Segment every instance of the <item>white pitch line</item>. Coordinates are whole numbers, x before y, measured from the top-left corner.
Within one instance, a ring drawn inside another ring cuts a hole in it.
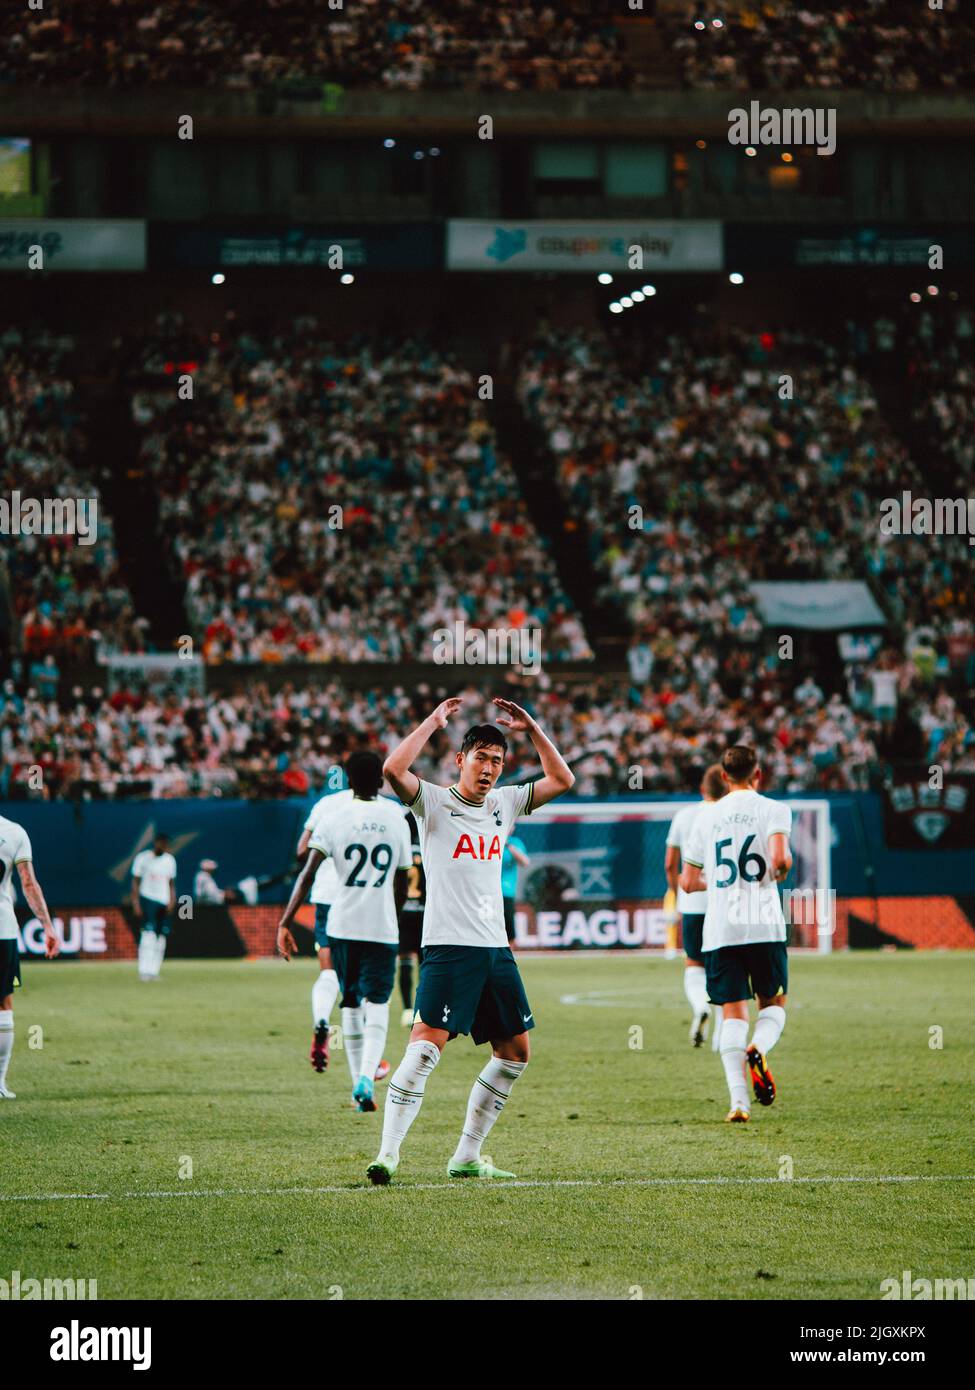
[[[841,1175],[807,1176],[788,1179],[773,1177],[669,1177],[656,1178],[549,1180],[485,1180],[472,1183],[450,1180],[434,1183],[392,1183],[391,1190],[412,1191],[446,1190],[484,1186],[492,1190],[512,1188],[646,1187],[772,1185],[783,1187],[800,1184],[894,1184],[954,1182],[975,1183],[974,1175]],[[0,1202],[95,1201],[184,1198],[204,1198],[350,1194],[370,1189],[364,1183],[343,1185],[300,1187],[161,1190],[114,1193],[61,1193],[0,1195]]]

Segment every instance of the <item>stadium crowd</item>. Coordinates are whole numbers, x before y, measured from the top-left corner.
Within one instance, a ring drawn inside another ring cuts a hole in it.
[[[853,649],[842,671],[852,714],[863,717],[876,705],[889,725],[902,698],[912,696],[914,723],[935,738],[947,719],[944,739],[956,753],[970,745],[971,725],[948,710],[948,701],[966,702],[975,683],[975,626],[972,601],[975,553],[952,536],[931,536],[923,546],[880,532],[881,502],[908,489],[923,497],[930,490],[903,443],[886,425],[872,390],[849,353],[805,332],[750,333],[709,328],[676,336],[613,339],[596,332],[542,333],[523,355],[517,389],[526,412],[542,431],[569,515],[587,517],[594,568],[604,577],[600,596],[622,603],[633,628],[631,671],[645,681],[683,681],[710,690],[708,718],[720,718],[722,698],[733,703],[784,665],[765,639],[750,581],[864,578],[881,600],[900,644],[879,653],[873,644]],[[952,423],[948,392],[936,401],[950,440],[967,438]],[[963,358],[956,365],[964,386],[969,368]]]
[[[731,741],[751,741],[761,749],[769,787],[790,791],[872,787],[882,782],[887,759],[927,758],[954,772],[975,772],[975,730],[945,681],[919,654],[908,658],[890,651],[875,665],[873,679],[855,680],[828,697],[810,674],[791,690],[785,674],[765,668],[731,700],[697,662],[690,673],[642,683],[608,676],[582,683],[545,676],[530,686],[505,685],[508,695],[525,703],[551,732],[574,768],[580,796],[685,791]],[[303,796],[325,788],[346,752],[362,746],[387,751],[444,696],[458,686],[375,686],[357,690],[337,678],[320,685],[243,683],[232,694],[153,694],[138,688],[74,690],[60,701],[34,684],[22,696],[10,680],[0,690],[0,798],[81,799],[202,796],[267,797]],[[448,732],[438,737],[416,765],[421,775],[452,781],[454,741]],[[514,740],[505,775],[515,781],[536,771],[537,759],[524,738]],[[486,697],[467,691],[471,721],[491,717]]]
[[[702,0],[688,0],[682,7],[668,10],[660,20],[664,45],[678,62],[683,87],[696,89],[783,90],[810,88],[913,92],[921,90],[970,90],[975,84],[975,67],[971,60],[975,35],[970,16],[963,16],[958,0],[947,0],[936,9],[902,0],[868,0],[858,8],[831,0],[774,0],[736,5],[732,13],[720,13]]]
[[[582,794],[682,790],[729,739],[753,738],[764,751],[771,784],[791,791],[876,785],[888,759],[925,758],[954,771],[975,771],[973,549],[960,537],[882,535],[880,499],[931,490],[879,409],[860,360],[877,351],[907,363],[907,411],[923,438],[936,437],[944,484],[971,491],[972,320],[961,308],[935,334],[927,307],[906,328],[881,321],[834,344],[807,333],[701,329],[656,338],[542,332],[521,351],[517,388],[526,417],[540,430],[569,517],[586,519],[600,598],[619,604],[629,626],[628,678],[597,674],[575,685],[556,663],[591,656],[579,615],[570,606],[467,370],[421,340],[332,342],[311,316],[260,334],[229,319],[218,332],[195,330],[169,315],[135,342],[119,342],[144,464],[159,496],[159,529],[150,540],[179,567],[203,656],[210,662],[431,660],[437,627],[540,626],[547,674],[519,691],[570,753]],[[353,687],[342,679],[241,684],[234,694],[152,694],[144,687],[66,690],[73,663],[98,651],[145,649],[145,622],[134,615],[104,514],[95,546],[64,545],[64,537],[25,537],[7,550],[22,639],[0,698],[0,795],[65,797],[214,795],[283,796],[314,792],[350,746],[387,747],[438,698],[436,691]],[[72,340],[8,329],[0,340],[0,428],[8,487],[98,496],[84,469],[86,434],[71,378]],[[864,578],[887,612],[888,634],[840,638],[841,664],[805,648],[788,660],[759,619],[750,579]],[[424,764],[429,773],[452,775],[445,739]],[[181,401],[177,381],[191,373],[195,399]],[[529,770],[515,749],[511,775]]]
[[[85,520],[97,521],[90,544],[71,534],[20,534],[0,560],[0,591],[5,595],[5,644],[41,662],[47,655],[78,660],[89,658],[95,650],[144,651],[144,624],[137,616],[120,572],[111,519],[101,502],[99,482],[87,467],[85,422],[76,401],[72,357],[76,347],[71,336],[10,325],[0,332],[0,493],[13,508],[15,499],[83,499]]]
[[[348,0],[339,8],[312,0],[221,0],[221,4],[202,4],[197,0],[107,0],[95,6],[82,0],[49,0],[37,13],[18,5],[17,21],[0,30],[0,81],[51,85],[223,87],[234,89],[312,87],[328,81],[349,87],[508,90],[548,90],[629,86],[633,76],[623,57],[615,20],[617,7],[608,2],[551,4],[548,0],[522,0],[494,7],[474,0]]]
[[[220,333],[200,333],[167,316],[143,341],[132,381],[132,414],[142,434],[142,460],[157,485],[162,535],[186,584],[187,607],[206,660],[434,661],[436,633],[461,621],[474,627],[539,628],[550,660],[591,657],[582,625],[563,593],[546,544],[531,521],[510,461],[496,450],[494,431],[470,373],[448,356],[419,341],[379,344],[365,337],[337,345],[309,315],[264,338],[230,320]],[[177,364],[192,364],[196,409],[176,392]]]

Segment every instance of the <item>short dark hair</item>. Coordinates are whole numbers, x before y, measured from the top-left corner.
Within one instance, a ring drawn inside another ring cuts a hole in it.
[[[731,781],[738,783],[745,783],[749,781],[757,766],[757,756],[754,749],[745,745],[734,745],[726,750],[721,759],[721,767]]]
[[[157,831],[154,836],[154,842],[162,841],[168,843],[170,837],[165,831]]]
[[[490,724],[472,726],[465,735],[461,747],[461,754],[465,755],[477,747],[499,747],[504,755],[507,751],[507,740],[499,728]]]
[[[383,773],[382,762],[378,755],[369,751],[357,751],[350,755],[345,764],[345,770],[350,786],[355,794],[365,799],[375,799],[383,783]]]
[[[701,786],[702,795],[713,802],[720,799],[726,794],[727,788],[721,774],[721,764],[713,764],[708,767],[703,775]]]

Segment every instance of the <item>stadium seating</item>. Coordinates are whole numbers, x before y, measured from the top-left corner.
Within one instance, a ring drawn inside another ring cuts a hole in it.
[[[69,335],[10,325],[0,336],[0,475],[4,497],[82,499],[97,506],[97,535],[93,544],[83,544],[70,534],[19,535],[17,544],[6,546],[4,586],[10,592],[10,644],[32,661],[43,662],[48,656],[78,660],[91,656],[95,650],[144,651],[144,625],[135,614],[128,588],[120,573],[111,519],[101,501],[100,480],[93,476],[87,458],[86,423],[77,405],[71,358],[76,345]]]

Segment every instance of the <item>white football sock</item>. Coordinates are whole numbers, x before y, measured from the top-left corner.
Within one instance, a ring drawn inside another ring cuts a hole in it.
[[[1,1010],[0,1015],[0,1087],[4,1086],[14,1041],[14,1015],[12,1010]]]
[[[360,1063],[360,1075],[367,1077],[370,1081],[374,1080],[376,1070],[382,1057],[388,1029],[389,1015],[389,1004],[366,1001],[362,1009],[363,1024]]]
[[[492,1055],[475,1082],[469,1098],[464,1127],[452,1161],[456,1163],[470,1163],[480,1158],[482,1144],[499,1116],[516,1081],[529,1063],[502,1059]]]
[[[739,1108],[749,1111],[750,1107],[745,1077],[745,1049],[748,1031],[748,1021],[736,1018],[725,1018],[722,1023],[720,1053],[730,1094],[731,1108]]]
[[[712,1051],[717,1053],[720,1049],[721,1032],[723,1023],[723,1013],[721,1005],[714,1005],[714,1016],[712,1034]]]
[[[321,970],[312,990],[312,1004],[313,1024],[316,1028],[320,1022],[327,1024],[337,997],[339,987],[337,975],[334,970]]]
[[[398,1161],[401,1144],[416,1116],[422,1102],[426,1080],[440,1060],[440,1050],[430,1041],[419,1041],[408,1045],[401,1063],[388,1083],[388,1090],[385,1105],[383,1131],[379,1157]]]
[[[353,1008],[343,1007],[341,1011],[343,1045],[353,1083],[358,1082],[361,1073],[361,1059],[363,1040],[363,1014],[362,1007]]]
[[[154,952],[154,933],[144,929],[140,933],[138,952],[138,972],[140,976],[149,976],[152,972],[152,963]]]
[[[772,1005],[764,1008],[759,1011],[751,1042],[764,1055],[771,1051],[779,1039],[784,1027],[786,1016],[786,1011],[782,1006]]]
[[[156,978],[160,974],[167,947],[167,937],[161,933],[156,933],[155,939],[152,945],[151,972]]]
[[[710,1009],[706,985],[706,973],[704,967],[698,966],[687,966],[684,972],[684,991],[687,999],[695,1016],[708,1013]]]

